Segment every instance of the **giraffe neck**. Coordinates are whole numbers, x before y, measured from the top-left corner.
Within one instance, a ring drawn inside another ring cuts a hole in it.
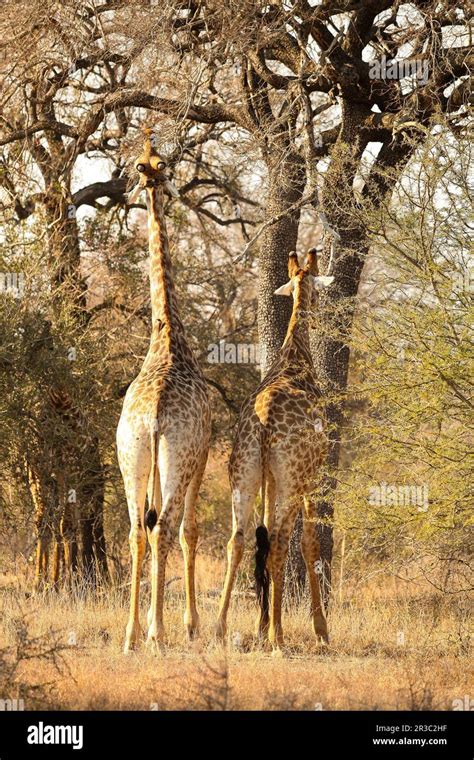
[[[164,353],[178,355],[183,355],[189,360],[192,356],[186,342],[183,324],[180,319],[175,288],[173,278],[171,257],[164,213],[163,196],[163,187],[160,185],[147,189],[148,223],[150,263],[150,283],[152,318],[152,330],[151,347],[153,351],[159,350],[160,355]]]
[[[264,379],[265,384],[271,383],[283,373],[300,377],[314,374],[314,367],[310,350],[309,331],[309,315],[310,303],[305,309],[304,300],[299,288],[295,295],[293,309],[284,342],[280,351]]]
[[[301,284],[297,283],[292,313],[289,323],[285,339],[282,346],[282,350],[283,354],[292,353],[301,354],[303,358],[308,360],[312,366],[309,333],[309,322],[311,314],[311,299],[303,297]]]

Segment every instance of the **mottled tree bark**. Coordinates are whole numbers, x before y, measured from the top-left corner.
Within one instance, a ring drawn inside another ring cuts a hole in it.
[[[335,246],[332,272],[335,277],[334,285],[322,292],[319,300],[318,327],[312,336],[312,352],[317,376],[324,394],[327,399],[327,414],[329,426],[329,445],[322,497],[318,504],[319,525],[318,529],[321,547],[322,571],[322,594],[327,609],[331,588],[331,570],[333,547],[333,528],[334,500],[337,483],[336,472],[339,464],[350,356],[349,344],[358,292],[365,259],[371,244],[366,228],[359,223],[353,190],[353,181],[360,163],[360,159],[370,139],[361,126],[368,113],[366,106],[343,99],[342,104],[342,123],[340,135],[332,153],[332,159],[326,175],[321,197],[322,207],[330,225],[340,236],[335,242],[330,235],[326,236],[320,269],[327,272],[333,246]],[[401,146],[387,139],[379,154],[371,189],[373,194],[372,201],[376,207],[391,189],[399,173],[414,149],[408,145]],[[400,171],[389,178],[383,173],[385,169],[396,166]]]
[[[258,320],[259,336],[262,358],[262,377],[264,377],[278,354],[285,337],[292,310],[293,303],[291,298],[273,295],[275,290],[288,280],[288,256],[291,251],[296,250],[300,215],[299,203],[303,195],[306,180],[303,161],[299,153],[289,152],[282,156],[272,156],[269,160],[269,187],[264,223],[278,217],[278,221],[266,228],[262,236],[259,263],[259,301]],[[302,517],[300,513],[297,518],[290,542],[286,574],[286,596],[291,599],[299,596],[305,584],[306,570],[300,547],[302,532]]]
[[[313,355],[316,372],[323,393],[328,400],[326,411],[329,430],[329,444],[323,488],[322,497],[318,504],[318,514],[320,521],[318,527],[322,565],[322,594],[325,606],[328,606],[331,587],[331,570],[333,547],[333,529],[334,499],[337,482],[335,474],[339,464],[341,445],[341,436],[344,420],[345,396],[347,387],[350,353],[348,342],[354,314],[354,300],[357,294],[368,244],[365,234],[342,234],[338,246],[341,257],[337,270],[338,289],[324,296],[324,308],[337,310],[338,316],[324,314],[320,321],[321,330],[316,333],[313,339]],[[340,311],[342,302],[347,302],[342,315]]]
[[[300,213],[298,204],[303,195],[305,180],[303,163],[299,154],[290,154],[280,161],[272,159],[269,168],[269,179],[268,198],[265,210],[264,224],[284,213],[285,214],[263,231],[259,260],[259,288],[258,327],[262,358],[261,370],[263,378],[277,356],[285,337],[292,310],[292,299],[274,295],[274,291],[288,280],[288,257],[291,250],[296,250]]]
[[[332,249],[334,245],[333,273],[335,277],[334,285],[322,293],[320,298],[319,325],[313,336],[313,358],[318,379],[327,403],[326,411],[329,429],[329,444],[322,498],[318,504],[318,513],[320,520],[318,527],[322,565],[322,596],[327,609],[331,587],[331,571],[333,547],[333,531],[334,497],[336,486],[335,474],[339,463],[344,412],[344,398],[347,387],[350,354],[349,341],[352,325],[356,298],[368,245],[366,230],[358,224],[354,212],[353,180],[363,152],[368,141],[363,138],[360,126],[366,114],[366,108],[344,101],[342,108],[342,123],[340,135],[332,153],[332,159],[325,180],[321,195],[322,208],[331,226],[339,236],[337,243],[329,234],[325,239],[320,271],[327,271]]]
[[[77,447],[73,469],[78,473],[77,480],[84,479],[84,483],[67,483],[65,489],[76,488],[79,494],[78,507],[78,521],[68,526],[70,541],[74,551],[74,559],[69,570],[75,574],[81,569],[85,580],[94,587],[100,577],[104,580],[108,579],[105,539],[103,527],[103,505],[105,476],[100,454],[98,437],[94,436],[88,439],[86,434],[86,440]],[[87,322],[86,284],[81,275],[79,236],[74,205],[65,193],[59,192],[55,185],[50,185],[45,194],[44,206],[48,232],[48,251],[53,293],[53,308],[61,309],[65,298],[72,305],[75,318],[79,327]],[[73,399],[73,406],[77,408],[78,413],[83,416],[80,400]],[[62,446],[56,456],[59,468],[63,457]],[[78,560],[79,533],[81,538],[80,566]]]

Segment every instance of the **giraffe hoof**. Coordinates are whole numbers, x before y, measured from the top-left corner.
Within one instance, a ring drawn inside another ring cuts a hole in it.
[[[258,623],[255,634],[257,641],[263,643],[268,640],[269,634],[269,626],[268,621],[264,623]]]
[[[199,626],[190,624],[186,624],[186,633],[188,641],[192,641],[196,640],[199,636]]]
[[[187,636],[188,641],[192,641],[199,637],[199,630],[200,624],[199,617],[196,615],[192,618],[185,615],[184,620],[184,624]]]
[[[147,622],[148,628],[150,628],[153,618],[153,614],[152,607],[150,607],[147,612]]]
[[[314,623],[314,631],[317,639],[320,644],[325,645],[329,645],[329,639],[326,621],[322,619]]]
[[[151,626],[149,630],[146,642],[146,646],[149,651],[158,654],[164,655],[166,651],[164,641],[165,637],[165,633],[163,629],[158,629],[154,626]]]
[[[166,653],[166,647],[162,641],[154,638],[148,638],[146,642],[146,647],[149,652],[153,654],[164,656]]]
[[[139,640],[141,634],[141,630],[139,626],[127,626],[125,637],[125,641],[124,645],[123,652],[126,655],[134,651],[138,648]]]
[[[265,652],[269,652],[273,651],[271,643],[268,637],[268,633],[261,634],[257,633],[254,637],[254,646],[255,646],[261,649]]]
[[[216,641],[223,644],[226,641],[227,631],[226,625],[220,622],[218,622],[215,627],[214,633]]]

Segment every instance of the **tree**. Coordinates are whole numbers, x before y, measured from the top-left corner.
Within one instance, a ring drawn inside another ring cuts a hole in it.
[[[472,312],[473,274],[469,251],[471,205],[468,168],[472,162],[472,144],[467,136],[447,136],[441,124],[419,147],[394,196],[397,203],[384,201],[375,207],[366,199],[354,211],[372,238],[367,272],[355,316],[351,347],[354,356],[350,400],[353,412],[345,437],[345,462],[340,466],[337,525],[346,532],[350,554],[349,569],[360,571],[366,576],[370,563],[387,567],[397,576],[426,579],[438,588],[451,594],[472,589],[471,511],[472,493]]]

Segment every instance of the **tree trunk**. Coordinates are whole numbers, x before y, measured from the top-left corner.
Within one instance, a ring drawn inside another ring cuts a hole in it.
[[[344,419],[345,394],[347,386],[350,352],[348,342],[354,314],[354,300],[357,294],[365,255],[369,247],[364,235],[356,235],[355,229],[352,235],[341,234],[338,250],[341,257],[337,269],[338,289],[331,293],[331,289],[321,300],[323,325],[315,338],[314,352],[316,373],[327,401],[326,409],[329,431],[329,444],[322,498],[318,505],[318,514],[320,521],[318,527],[322,565],[322,593],[325,606],[327,609],[331,588],[331,568],[333,548],[333,523],[335,490],[337,485],[336,473],[339,463],[341,444],[341,435]]]
[[[322,498],[318,505],[319,524],[318,529],[321,549],[322,569],[322,592],[324,603],[327,609],[331,590],[331,569],[333,546],[333,523],[336,474],[339,463],[350,355],[349,340],[351,334],[357,296],[365,259],[370,245],[366,229],[359,222],[353,189],[353,182],[359,168],[361,158],[368,141],[363,132],[361,125],[367,114],[366,107],[343,99],[342,106],[342,125],[338,140],[333,150],[322,193],[322,206],[330,225],[340,236],[336,243],[328,235],[325,240],[320,272],[327,271],[333,245],[336,245],[333,263],[334,285],[322,292],[319,301],[318,328],[312,339],[312,352],[316,371],[324,396],[328,399],[327,414],[329,425],[329,446]],[[383,146],[378,156],[371,185],[372,201],[376,206],[393,187],[397,177],[411,154],[412,147],[388,140]],[[395,166],[400,170],[388,177],[382,170]]]
[[[332,286],[321,293],[319,300],[318,327],[312,337],[312,352],[317,376],[326,401],[326,411],[329,428],[329,446],[321,500],[318,504],[319,523],[318,528],[322,565],[321,588],[324,603],[327,610],[331,587],[331,568],[333,548],[333,528],[334,498],[336,486],[336,472],[339,462],[344,411],[344,397],[347,386],[350,353],[348,341],[350,336],[357,294],[365,256],[368,249],[366,231],[358,224],[354,209],[353,183],[366,143],[361,132],[361,124],[367,113],[367,107],[343,99],[341,132],[331,154],[331,161],[325,176],[321,197],[322,208],[331,227],[339,236],[337,243],[330,234],[325,236],[320,271],[326,273],[334,245],[333,271],[335,280]]]
[[[288,280],[288,256],[291,251],[296,250],[300,215],[300,208],[294,208],[265,229],[262,238],[259,261],[259,291],[258,324],[261,353],[261,370],[263,379],[276,358],[284,340],[292,310],[292,299],[274,295],[274,291]],[[272,157],[270,162],[268,198],[265,213],[265,223],[297,205],[302,198],[305,186],[304,162],[299,154],[289,152],[283,157]],[[292,599],[300,595],[305,583],[306,568],[301,552],[302,518],[299,514],[291,537],[286,572],[287,598]]]
[[[89,504],[84,509],[84,505],[81,505],[81,516],[80,520],[81,536],[81,557],[82,573],[83,579],[87,587],[95,587],[97,579],[96,576],[96,569],[94,553],[93,536],[93,515]]]
[[[84,317],[83,310],[85,306],[86,286],[81,277],[80,266],[80,252],[79,237],[75,212],[75,208],[70,198],[50,187],[46,189],[44,206],[47,223],[49,262],[52,273],[51,277],[53,292],[53,304],[61,308],[61,302],[67,297],[75,306],[80,308],[79,319]]]
[[[264,220],[265,223],[283,214],[275,223],[268,226],[262,234],[259,259],[258,327],[261,350],[261,373],[263,379],[276,358],[284,340],[292,310],[292,299],[274,295],[274,291],[288,280],[288,257],[290,252],[296,249],[300,215],[300,209],[296,208],[286,214],[287,210],[298,204],[302,197],[305,185],[304,163],[299,155],[290,153],[279,160],[272,158],[269,162],[269,188]]]
[[[87,318],[86,286],[81,274],[81,267],[79,238],[74,206],[69,198],[50,187],[46,192],[45,211],[47,221],[49,261],[52,270],[53,306],[60,310],[65,299],[71,304],[78,328],[86,324]],[[100,455],[98,437],[91,437],[77,452],[75,465],[78,472],[84,473],[85,482],[82,488],[79,500],[79,531],[81,535],[81,568],[86,581],[95,587],[99,574],[103,580],[108,578],[105,538],[103,527],[104,470]],[[74,404],[81,406],[81,400],[74,399]],[[78,535],[73,538],[77,544]]]

